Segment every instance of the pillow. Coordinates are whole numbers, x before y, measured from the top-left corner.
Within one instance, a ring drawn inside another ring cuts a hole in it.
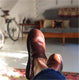
[[[69,28],[70,26],[70,21],[68,20],[63,20],[63,28]]]
[[[44,20],[44,26],[43,24],[44,29],[46,27],[52,27],[52,20]]]
[[[54,28],[62,28],[62,20],[55,20],[54,23]]]
[[[52,20],[52,28],[54,28],[55,24],[55,20]]]

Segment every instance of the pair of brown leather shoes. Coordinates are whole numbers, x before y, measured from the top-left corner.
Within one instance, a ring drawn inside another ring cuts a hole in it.
[[[47,59],[46,55],[45,54],[45,48],[46,50],[45,43],[45,39],[43,34],[40,30],[36,29],[32,29],[29,33],[28,35],[27,42],[28,58],[28,60],[26,70],[26,78],[28,79],[32,79],[34,76],[34,70],[33,72],[34,64],[34,59],[39,57]],[[52,60],[55,60],[55,56],[54,58],[53,56],[54,59],[51,60],[50,57],[47,63],[48,67],[50,65]],[[57,62],[53,61],[54,62],[56,63],[54,65],[58,64],[57,65],[58,67],[59,64]],[[59,61],[61,65],[62,62],[63,61]],[[57,56],[56,59],[57,61]],[[61,66],[60,65],[60,67],[61,67]]]

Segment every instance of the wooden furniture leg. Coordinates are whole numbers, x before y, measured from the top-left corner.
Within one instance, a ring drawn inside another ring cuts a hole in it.
[[[65,45],[65,37],[63,37],[63,45]]]
[[[25,39],[27,39],[28,34],[25,34]]]
[[[22,41],[23,39],[23,24],[22,26]]]

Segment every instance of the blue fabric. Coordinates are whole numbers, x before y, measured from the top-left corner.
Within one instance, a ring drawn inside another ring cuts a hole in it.
[[[54,33],[63,33],[63,29],[64,31],[63,27],[62,29],[59,29],[47,28],[42,28],[41,31],[43,32]]]
[[[67,28],[69,29],[65,28],[66,29],[62,28],[58,29],[48,28],[42,28],[41,30],[42,32],[55,33],[79,33],[79,28]]]
[[[64,29],[64,31],[62,32],[67,33],[79,33],[79,28],[70,28],[68,29]]]
[[[58,71],[54,71],[56,70],[48,68],[46,69],[45,69],[38,73],[32,80],[66,80],[65,76],[61,73]]]

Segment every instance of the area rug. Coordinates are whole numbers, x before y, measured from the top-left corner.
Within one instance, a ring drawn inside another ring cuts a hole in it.
[[[25,69],[21,69],[9,68],[4,68],[0,69],[0,80],[27,80],[25,76]]]
[[[25,76],[25,69],[21,69],[9,68],[2,68],[4,69],[0,69],[0,80],[27,80]],[[79,73],[65,72],[63,72],[63,73],[67,79],[68,80],[79,80]]]

